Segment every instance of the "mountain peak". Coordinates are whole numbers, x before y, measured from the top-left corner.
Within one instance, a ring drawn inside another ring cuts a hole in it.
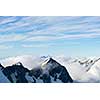
[[[23,66],[21,62],[18,62],[13,65],[19,66]]]
[[[49,58],[47,63],[50,63],[57,62],[52,58],[51,57]]]
[[[46,59],[45,60],[42,64],[41,66],[43,69],[47,69],[54,68],[58,66],[60,66],[60,64],[55,60],[51,57],[50,57]]]

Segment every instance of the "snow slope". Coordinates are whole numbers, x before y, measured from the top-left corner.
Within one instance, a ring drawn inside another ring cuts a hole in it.
[[[63,57],[56,57],[57,61],[59,62],[66,67],[70,74],[73,79],[78,82],[100,82],[100,58],[93,57],[87,58],[73,58],[69,57],[71,58]]]

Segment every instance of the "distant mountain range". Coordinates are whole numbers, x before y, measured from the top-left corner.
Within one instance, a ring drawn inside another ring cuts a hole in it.
[[[35,83],[62,83],[83,82],[100,82],[100,58],[95,57],[93,58],[82,58],[60,57],[62,56],[57,57],[43,56],[39,57],[35,57],[27,55],[23,56],[11,57],[10,58],[2,59],[0,62],[1,62],[0,67],[0,83]]]

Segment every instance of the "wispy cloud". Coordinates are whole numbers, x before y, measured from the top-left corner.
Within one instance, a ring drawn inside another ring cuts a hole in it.
[[[5,42],[9,42],[20,41],[26,38],[27,37],[22,34],[11,34],[1,35],[0,33],[0,43]]]
[[[25,48],[37,48],[46,47],[50,47],[58,45],[55,43],[39,43],[35,44],[34,42],[34,44],[26,43],[27,44],[23,43],[21,46]]]
[[[100,37],[100,28],[99,30],[100,24],[100,17],[69,17],[71,16],[67,17],[66,16],[60,17],[61,16],[52,17],[46,16],[48,17],[40,16],[33,16],[35,17],[29,16],[31,17],[26,16],[20,17],[21,16],[10,17],[10,16],[6,18],[0,17],[0,42],[18,41],[46,41],[62,39],[72,39],[89,38],[95,38]]]
[[[1,45],[0,46],[0,50],[5,50],[13,48],[13,46]]]
[[[93,38],[100,37],[100,34],[96,33],[92,33],[90,34],[82,34],[70,35],[65,35],[62,37],[60,38],[63,39],[81,39],[84,38],[82,39],[87,38]]]
[[[74,48],[76,51],[74,51],[80,53],[77,51],[82,50],[84,51],[88,48],[88,44],[86,48],[86,45],[82,46],[88,41],[90,43],[87,43],[92,45],[92,44],[96,45],[95,48],[95,50],[97,50],[96,47],[100,46],[98,40],[99,42],[100,36],[100,17],[98,16],[93,16],[95,17],[89,16],[51,16],[53,17],[49,16],[0,16],[0,47],[3,51],[4,48],[6,50],[11,48],[11,46],[13,50],[13,53],[16,53],[16,55],[24,52],[24,54],[26,53],[33,52],[32,49],[33,48],[37,48],[33,51],[38,54],[38,53],[40,49],[37,49],[40,48],[44,48],[42,52],[49,52],[56,53],[56,51],[59,52],[65,52],[69,50],[69,53],[67,54],[72,54]],[[5,53],[5,57],[7,54],[10,55],[8,53]],[[56,50],[52,50],[53,47]],[[94,48],[91,47],[93,51]],[[14,46],[13,47],[11,45],[10,47],[10,44]],[[28,52],[27,49],[24,48],[28,48]],[[17,52],[17,50],[21,50]],[[92,50],[91,53],[92,54],[93,54]],[[91,51],[87,50],[86,51],[90,51],[88,53]],[[0,52],[1,54],[3,53],[1,52]],[[75,47],[80,47],[78,48]],[[10,53],[12,53],[11,51]],[[48,49],[49,48],[51,49]],[[46,50],[47,49],[49,50]]]
[[[90,33],[92,34],[89,33],[87,34],[73,34],[69,35],[71,34],[68,35],[64,34],[66,35],[62,35],[58,36],[60,35],[56,36],[32,36],[28,38],[27,38],[23,41],[48,41],[55,40],[68,39],[66,40],[71,39],[79,39],[92,38],[96,38],[100,37],[100,34],[98,33]]]
[[[43,44],[36,44],[38,45],[34,44],[36,45],[23,44],[22,43],[22,47],[27,48],[34,48],[47,47],[51,45],[49,45],[45,44],[47,45]]]

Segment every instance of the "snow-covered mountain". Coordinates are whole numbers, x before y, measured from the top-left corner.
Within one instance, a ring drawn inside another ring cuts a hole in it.
[[[87,80],[85,77],[86,80],[84,81],[90,82],[100,82],[100,58],[96,58],[98,59],[94,60],[94,64],[90,67],[92,68],[88,68],[90,69],[86,72],[85,76],[87,76]],[[81,80],[83,81],[85,80]],[[84,79],[84,76],[83,77]]]
[[[59,62],[66,67],[67,66],[68,71],[73,79],[74,79],[74,82],[100,82],[100,73],[99,75],[100,69],[100,58],[95,57],[85,58],[86,57],[80,58],[73,58],[69,57],[71,58],[63,57],[56,57],[57,61]]]
[[[11,58],[2,59],[0,62],[1,63],[0,68],[0,72],[2,76],[0,76],[0,82],[10,82],[25,83],[29,82],[34,83],[58,83],[76,82],[100,82],[100,58],[95,57],[85,58],[86,57],[81,58],[63,57],[59,56],[53,57],[47,56],[35,57],[37,56],[23,55],[25,56],[9,57]],[[3,78],[4,77],[6,78]],[[3,80],[4,79],[6,80]]]
[[[59,83],[57,82],[64,83],[73,82],[73,81],[68,72],[66,68],[60,64],[55,60],[50,57],[40,57],[39,60],[38,58],[36,62],[35,61],[36,59],[35,57],[35,59],[32,63],[32,66],[31,64],[32,69],[30,69],[30,66],[28,69],[28,65],[29,64],[25,65],[27,67],[24,67],[23,63],[26,59],[24,58],[25,59],[21,61],[23,62],[16,62],[18,63],[14,64],[16,60],[17,58],[14,59],[14,62],[11,63],[10,61],[13,60],[10,58],[6,59],[4,62],[4,60],[0,61],[4,64],[2,65],[6,65],[6,66],[7,67],[3,67],[2,71],[4,75],[5,75],[10,82],[21,83],[26,83],[30,82],[35,83]],[[37,61],[37,65],[32,67],[33,64],[34,66],[34,61],[36,64]],[[6,64],[8,63],[6,62],[10,62],[8,67],[7,65]],[[20,56],[19,58],[21,59]],[[17,60],[18,61],[19,61],[19,59]]]

